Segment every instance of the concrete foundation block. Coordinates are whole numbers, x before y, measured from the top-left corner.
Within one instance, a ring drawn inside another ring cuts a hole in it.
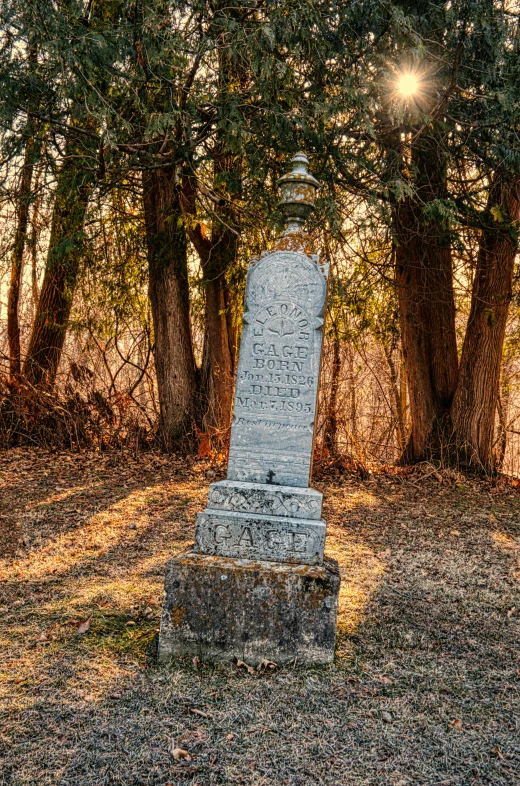
[[[326,558],[322,566],[298,565],[242,559],[231,559],[188,552],[170,561],[166,569],[165,589],[158,650],[159,661],[165,661],[182,655],[197,655],[203,660],[230,660],[237,658],[256,665],[264,658],[280,663],[292,660],[309,664],[325,664],[333,661],[340,580],[337,563]]]

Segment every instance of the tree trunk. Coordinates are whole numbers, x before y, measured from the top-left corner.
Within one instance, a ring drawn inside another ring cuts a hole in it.
[[[23,257],[26,243],[31,197],[31,189],[34,165],[34,159],[36,148],[36,141],[33,135],[28,141],[26,145],[17,202],[16,217],[16,228],[11,263],[11,272],[8,296],[7,331],[9,354],[9,372],[12,380],[20,375],[21,367],[19,314],[19,302],[23,263]]]
[[[193,225],[193,218],[196,213],[196,188],[192,177],[186,175],[183,179],[182,210],[190,219],[187,223],[189,236],[200,258],[205,294],[205,327],[200,389],[199,394],[203,426],[221,446],[230,426],[233,400],[236,345],[237,334],[232,315],[232,297],[226,276],[237,257],[238,233],[234,230],[235,222],[233,202],[237,192],[228,190],[230,177],[239,182],[240,163],[231,156],[218,150],[214,152],[214,180],[215,192],[222,194],[216,204],[211,236],[207,238],[200,224]]]
[[[44,163],[41,162],[37,171],[34,184],[34,191],[35,195],[31,219],[31,230],[28,241],[31,257],[31,285],[33,305],[33,317],[36,312],[39,299],[39,294],[37,276],[37,263],[38,241],[40,233],[40,212],[42,201],[42,195],[40,191],[40,182],[44,169]]]
[[[412,145],[412,165],[415,171],[415,195],[394,205],[395,266],[404,359],[406,364],[412,424],[411,435],[402,460],[409,462],[423,461],[433,456],[442,457],[446,448],[449,434],[449,413],[457,383],[458,371],[452,262],[449,229],[440,218],[427,214],[435,200],[446,198],[446,168],[440,151],[440,142],[435,136],[425,134],[417,139]]]
[[[337,447],[338,417],[337,416],[338,402],[337,404],[339,386],[341,369],[341,349],[339,333],[337,327],[337,323],[333,321],[332,356],[332,364],[330,384],[330,395],[326,404],[325,423],[324,428],[323,443],[324,447],[329,455],[335,455]]]
[[[42,385],[53,388],[65,339],[84,243],[83,224],[95,176],[92,165],[97,161],[96,151],[97,145],[94,137],[78,138],[72,126],[68,129],[64,161],[58,175],[58,180],[52,218],[50,239],[45,272],[35,316],[23,373],[28,382],[36,387]]]
[[[461,358],[459,382],[453,403],[452,414],[455,444],[462,463],[483,469],[488,472],[494,471],[493,440],[500,379],[500,370],[508,311],[512,293],[513,270],[518,246],[517,237],[517,223],[520,219],[520,180],[509,177],[503,172],[496,172],[489,194],[486,215],[487,224],[482,230],[473,285],[471,306]]]
[[[405,411],[405,404],[403,407],[403,392],[397,368],[395,363],[391,346],[383,339],[381,343],[383,351],[388,367],[390,375],[390,382],[395,409],[394,414],[397,436],[399,453],[402,454],[406,446],[406,434],[404,413]]]
[[[236,239],[229,230],[225,229],[221,232],[216,231],[217,238],[203,267],[203,274],[205,290],[205,335],[203,365],[203,375],[207,405],[204,421],[204,425],[207,430],[223,434],[229,429],[232,409],[234,382],[233,337],[230,331],[229,308],[229,294],[227,290],[226,271],[235,259],[236,251]]]
[[[234,381],[233,376],[233,363],[226,311],[225,282],[222,275],[211,279],[207,273],[204,277],[206,302],[205,309],[205,337],[203,359],[203,395],[206,402],[206,409],[203,420],[205,429],[223,436],[230,425]]]
[[[177,445],[183,447],[192,432],[195,414],[196,370],[192,342],[189,312],[189,300],[186,233],[182,223],[178,188],[175,183],[173,170],[166,168],[143,170],[143,195],[149,270],[149,291],[154,329],[154,353],[160,408],[161,434],[166,447],[169,451]]]

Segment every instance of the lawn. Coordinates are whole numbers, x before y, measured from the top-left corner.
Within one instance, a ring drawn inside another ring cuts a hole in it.
[[[187,660],[160,667],[154,660],[165,561],[191,544],[196,512],[204,507],[209,481],[223,476],[224,469],[205,460],[189,461],[152,454],[59,453],[20,449],[0,453],[0,784],[42,786],[144,786],[236,784],[251,786],[363,786],[520,785],[520,490],[505,481],[477,481],[453,472],[434,473],[426,466],[411,472],[377,472],[367,478],[330,473],[314,482],[325,495],[324,515],[329,525],[326,552],[340,562],[342,579],[337,656],[334,666],[308,669],[296,664],[252,673],[232,663],[216,667]]]

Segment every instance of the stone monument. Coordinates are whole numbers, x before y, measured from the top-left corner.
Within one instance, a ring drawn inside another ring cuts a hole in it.
[[[322,494],[309,487],[312,458],[328,269],[312,254],[302,224],[313,208],[318,182],[308,173],[308,159],[301,152],[292,159],[292,171],[280,179],[282,198],[280,205],[287,219],[287,228],[272,251],[251,262],[246,281],[245,309],[235,394],[227,479],[210,485],[207,508],[197,516],[194,549],[168,562],[158,651],[160,660],[191,653],[205,659],[241,659],[255,664],[265,657],[278,663],[296,658],[306,663],[325,663],[333,661],[340,576],[335,562],[324,557],[326,524],[321,517]]]

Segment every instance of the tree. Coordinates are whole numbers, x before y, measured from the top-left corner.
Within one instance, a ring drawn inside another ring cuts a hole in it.
[[[23,369],[23,377],[33,386],[53,387],[64,343],[78,275],[81,263],[84,238],[83,225],[88,204],[96,178],[97,149],[98,145],[96,132],[82,134],[84,127],[77,129],[72,122],[67,131],[64,160],[58,173],[46,267]]]
[[[519,86],[517,59],[518,18],[489,3],[437,5],[404,2],[394,4],[405,14],[401,34],[379,39],[388,56],[386,79],[379,68],[373,84],[378,104],[376,129],[358,128],[354,138],[366,142],[373,137],[384,154],[377,164],[364,153],[357,168],[365,167],[365,181],[351,177],[348,185],[382,201],[382,215],[389,217],[393,235],[396,289],[400,308],[401,335],[407,373],[412,422],[411,434],[402,460],[419,461],[430,458],[492,470],[494,463],[492,449],[500,362],[516,247],[516,190],[518,163],[515,98]],[[459,377],[456,333],[453,258],[454,252],[469,265],[461,275],[471,277],[471,265],[476,267],[469,320],[466,329]],[[480,245],[474,258],[469,252],[464,239],[480,230]],[[367,185],[366,172],[380,176],[379,191]],[[416,87],[407,94],[397,86],[403,76]],[[375,64],[382,54],[372,51],[368,56]],[[488,332],[484,331],[485,314],[491,314]]]
[[[165,445],[170,449],[186,440],[192,434],[195,412],[196,371],[190,327],[186,232],[182,223],[179,201],[179,186],[175,181],[174,168],[163,166],[143,171],[143,198],[149,266],[149,292],[154,328],[154,350],[161,418],[161,435]]]
[[[404,461],[420,461],[430,456],[442,454],[450,429],[449,414],[458,379],[458,362],[455,323],[455,304],[453,286],[453,273],[449,227],[439,212],[431,209],[447,198],[446,177],[446,161],[439,160],[440,140],[438,135],[424,132],[412,142],[411,161],[415,176],[413,195],[393,203],[393,219],[396,286],[400,310],[401,335],[408,378],[412,424],[411,434],[403,456]]]
[[[103,94],[107,88],[113,60],[110,33],[118,15],[118,3],[94,1],[85,6],[80,3],[51,3],[42,17],[38,2],[28,7],[13,0],[3,10],[5,28],[9,30],[2,66],[7,78],[8,91],[6,104],[12,126],[16,128],[16,119],[28,104],[20,100],[29,92],[30,121],[39,120],[46,121],[55,144],[55,157],[50,162],[57,168],[56,188],[46,269],[23,370],[26,379],[31,385],[53,387],[61,355],[81,260],[84,220],[90,195],[100,173],[99,146],[99,123],[95,112],[104,101]],[[29,52],[29,77],[20,65],[24,59],[25,49]],[[10,35],[15,30],[20,46],[13,47]],[[33,52],[43,52],[38,62],[34,62]],[[62,45],[55,48],[56,40]]]
[[[11,272],[8,296],[8,303],[7,332],[9,351],[9,367],[11,380],[15,380],[20,375],[21,369],[21,359],[19,313],[19,304],[24,252],[26,246],[29,215],[32,197],[32,184],[35,155],[38,147],[34,126],[28,129],[29,137],[26,144],[17,196],[16,219],[16,227],[11,260]]]
[[[512,296],[513,271],[518,248],[518,223],[520,219],[520,178],[497,168],[490,188],[486,213],[478,250],[470,310],[463,346],[460,367],[460,378],[453,403],[452,418],[458,457],[464,464],[493,470],[495,466],[494,446],[495,420],[499,394],[500,372],[508,311]]]

